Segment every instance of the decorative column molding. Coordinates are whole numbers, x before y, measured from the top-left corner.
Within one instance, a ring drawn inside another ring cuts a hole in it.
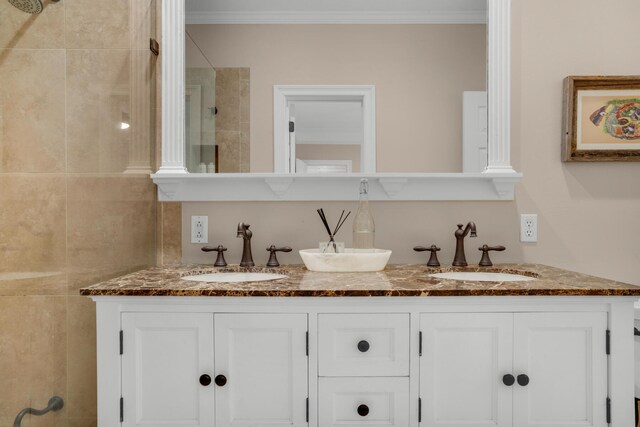
[[[160,55],[162,63],[162,151],[161,155],[162,165],[156,174],[173,174],[188,173],[185,167],[185,83],[185,41],[185,0],[162,0],[162,46]]]
[[[511,48],[511,0],[487,0],[488,40],[488,91],[488,165],[484,173],[515,173],[510,163],[510,102]]]

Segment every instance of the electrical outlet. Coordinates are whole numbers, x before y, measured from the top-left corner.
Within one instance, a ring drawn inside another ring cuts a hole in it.
[[[208,216],[191,216],[191,243],[208,243]]]
[[[520,242],[537,242],[537,214],[522,214],[520,224]]]

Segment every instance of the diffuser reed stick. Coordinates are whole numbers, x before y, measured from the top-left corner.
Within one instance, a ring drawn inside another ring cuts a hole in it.
[[[351,213],[350,211],[345,215],[345,210],[343,210],[337,223],[333,231],[332,232],[325,214],[322,208],[316,210],[322,221],[329,236],[329,241],[323,251],[326,252],[330,244],[334,245],[333,246],[334,252],[337,252],[337,247],[334,238]]]

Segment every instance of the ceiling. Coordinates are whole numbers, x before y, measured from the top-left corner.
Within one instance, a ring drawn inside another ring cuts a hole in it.
[[[267,23],[275,24],[298,23],[318,24],[343,23],[486,23],[486,0],[186,0],[186,24],[244,24]]]

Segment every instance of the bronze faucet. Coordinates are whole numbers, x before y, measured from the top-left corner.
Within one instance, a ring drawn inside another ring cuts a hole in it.
[[[251,243],[252,233],[249,229],[250,225],[243,222],[239,222],[237,230],[237,238],[243,237],[243,248],[242,259],[240,263],[240,267],[252,267],[255,265],[253,259],[252,260]]]
[[[466,258],[464,248],[464,239],[470,231],[470,237],[476,237],[476,227],[474,222],[469,222],[463,230],[463,224],[457,224],[458,229],[455,231],[454,235],[456,239],[456,249],[453,263],[451,264],[454,266],[467,266]]]

